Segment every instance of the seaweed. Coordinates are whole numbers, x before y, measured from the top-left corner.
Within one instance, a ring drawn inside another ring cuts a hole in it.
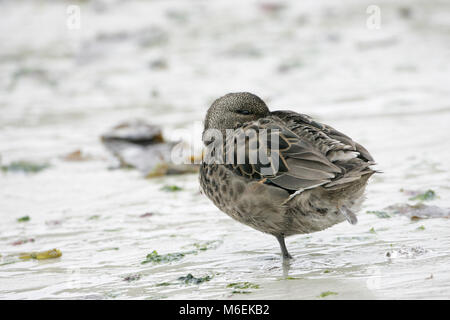
[[[437,206],[427,205],[422,202],[419,202],[413,205],[407,204],[396,204],[387,207],[384,209],[395,214],[399,214],[409,216],[413,220],[417,220],[427,218],[450,218],[450,208],[442,208]]]
[[[261,287],[257,284],[256,284],[249,282],[239,282],[235,283],[231,283],[227,285],[227,288],[242,289],[258,289]]]
[[[22,253],[19,257],[20,259],[27,260],[31,259],[42,260],[57,258],[62,256],[62,254],[60,250],[56,249],[40,252]]]
[[[190,254],[197,254],[201,251],[204,251],[209,249],[214,248],[221,242],[217,240],[209,241],[200,244],[198,243],[193,245],[198,249],[193,250],[175,253],[170,253],[163,255],[158,254],[156,250],[154,250],[146,256],[146,260],[140,263],[145,264],[150,262],[157,263],[166,263],[179,260]]]
[[[414,196],[409,198],[409,200],[427,201],[435,199],[437,197],[436,192],[430,189],[426,191],[426,192],[418,194]]]
[[[222,242],[218,240],[211,240],[213,241],[208,241],[200,243],[193,243],[196,250],[192,250],[183,252],[174,253],[170,253],[163,255],[158,254],[157,250],[154,250],[146,256],[146,260],[142,261],[141,264],[145,264],[150,262],[155,263],[166,263],[179,260],[190,254],[197,254],[202,251],[205,251],[209,249],[215,248]]]
[[[425,254],[429,251],[420,246],[410,247],[402,246],[402,247],[398,249],[394,249],[385,253],[386,257],[391,258],[403,257],[406,258],[414,258],[421,255]]]
[[[19,222],[26,222],[30,220],[30,217],[28,216],[24,216],[19,218],[16,220]]]
[[[353,236],[349,237],[345,236],[338,236],[337,238],[336,236],[336,241],[352,241],[350,240],[365,241],[371,239],[371,237],[369,236]]]
[[[239,282],[235,283],[231,283],[226,286],[228,288],[233,288],[232,294],[249,294],[253,292],[251,291],[247,291],[244,289],[258,289],[261,287],[257,284],[256,284],[249,282]]]
[[[117,247],[107,247],[109,248],[98,249],[97,252],[102,252],[106,251],[119,250],[119,248]]]
[[[172,285],[172,283],[166,282],[161,282],[163,283],[159,283],[154,286],[160,287],[163,286],[167,286]]]
[[[184,189],[180,187],[175,185],[166,185],[161,188],[162,191],[171,192],[175,192],[183,190]]]
[[[11,264],[19,262],[20,261],[14,260],[10,260],[2,263],[0,263],[0,266],[8,265]]]
[[[207,276],[198,278],[195,277],[190,273],[185,276],[179,277],[178,280],[185,284],[200,284],[204,282],[210,281],[212,278],[211,276]]]
[[[339,295],[337,294],[339,293],[330,291],[327,291],[323,292],[317,297],[322,298],[332,295]]]
[[[163,255],[158,254],[156,250],[155,250],[146,256],[146,260],[142,261],[141,264],[144,264],[152,262],[153,263],[166,263],[179,260],[183,258],[186,254],[192,253],[194,252],[176,253],[170,253]]]
[[[1,170],[5,172],[19,172],[32,173],[36,173],[41,171],[49,167],[50,165],[46,163],[40,163],[42,164],[23,161],[16,161],[4,166],[1,166]]]
[[[29,238],[27,239],[23,239],[15,241],[11,243],[14,246],[16,246],[31,242],[33,242],[36,240],[33,238]]]
[[[296,277],[288,276],[284,278],[282,279],[284,280],[300,280],[303,278]]]
[[[57,226],[62,224],[62,220],[49,220],[45,222],[46,225],[51,226]]]
[[[122,280],[129,282],[140,280],[142,275],[138,273],[130,275],[129,275],[123,278],[125,279]]]
[[[194,246],[200,251],[205,251],[210,249],[214,249],[218,247],[222,242],[223,241],[217,240],[210,240],[212,241],[207,241],[199,243],[194,243]]]
[[[144,218],[148,217],[153,216],[153,213],[149,212],[148,212],[146,213],[145,213],[139,216],[140,218]]]
[[[124,229],[120,227],[118,228],[108,229],[104,229],[105,232],[117,232],[122,230]]]

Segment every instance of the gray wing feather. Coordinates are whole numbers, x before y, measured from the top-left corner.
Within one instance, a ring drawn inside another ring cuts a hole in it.
[[[286,152],[288,167],[294,171],[289,170],[289,175],[303,179],[310,179],[311,184],[326,180],[327,182],[319,184],[326,188],[336,188],[340,185],[352,182],[358,180],[365,174],[373,174],[375,171],[368,167],[375,163],[373,158],[367,150],[361,145],[344,134],[329,126],[315,121],[309,116],[289,111],[275,111],[273,116],[278,118],[304,142],[309,142],[312,147],[311,154],[304,153],[294,153],[295,147],[290,152]],[[310,158],[314,160],[314,165],[305,165]],[[294,185],[290,180],[289,187]],[[320,173],[314,171],[320,168]],[[319,167],[319,162],[324,167]]]
[[[253,180],[264,180],[282,188],[293,191],[305,190],[319,186],[332,187],[359,179],[361,175],[373,172],[368,166],[372,163],[373,159],[365,149],[350,138],[330,127],[311,120],[308,116],[295,113],[296,112],[274,112],[272,116],[242,125],[239,129],[240,134],[249,129],[258,130],[262,129],[269,130],[277,130],[279,139],[279,150],[268,150],[275,154],[279,164],[278,170],[274,170],[267,174],[262,174],[262,163],[250,164],[247,157],[245,164],[239,164],[227,165],[232,171]],[[250,144],[260,146],[262,142]],[[273,167],[273,161],[268,165]],[[270,148],[270,144],[266,147]]]

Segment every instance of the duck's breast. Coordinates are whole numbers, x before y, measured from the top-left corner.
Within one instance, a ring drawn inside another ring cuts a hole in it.
[[[286,227],[284,218],[286,207],[282,204],[289,198],[289,193],[285,190],[257,181],[252,181],[240,176],[234,174],[223,165],[212,164],[214,165],[203,165],[200,169],[200,183],[203,191],[208,198],[221,210],[237,221],[243,223],[263,232],[273,234],[280,234]]]

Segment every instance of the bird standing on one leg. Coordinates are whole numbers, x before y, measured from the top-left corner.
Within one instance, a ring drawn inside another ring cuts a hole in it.
[[[372,157],[366,149],[347,136],[327,125],[316,122],[306,115],[288,111],[278,111],[270,112],[265,103],[256,95],[245,93],[229,93],[213,102],[206,114],[203,137],[205,145],[212,151],[212,157],[202,163],[200,170],[200,184],[204,192],[219,209],[238,221],[277,238],[284,258],[291,258],[284,241],[286,236],[320,231],[345,220],[353,224],[357,223],[356,213],[360,208],[368,179],[375,171],[368,166],[375,164]],[[240,147],[244,147],[245,153],[239,153]],[[257,160],[251,154],[258,154]]]

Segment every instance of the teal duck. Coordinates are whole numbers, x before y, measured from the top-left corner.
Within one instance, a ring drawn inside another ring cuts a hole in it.
[[[234,219],[257,230],[275,236],[280,245],[283,258],[291,258],[285,244],[285,237],[297,234],[304,234],[320,231],[346,220],[353,225],[357,222],[356,212],[360,210],[368,180],[376,171],[369,167],[375,163],[369,152],[361,145],[342,133],[327,125],[317,122],[307,115],[289,111],[270,111],[264,101],[249,92],[230,93],[214,101],[207,112],[204,124],[203,141],[206,147],[205,157],[200,167],[199,179],[203,193],[221,210]],[[262,155],[268,155],[264,163],[263,158],[251,158],[253,148]],[[236,156],[239,143],[246,145],[243,157]],[[211,132],[219,132],[225,137],[221,141]],[[250,130],[258,134],[249,134]],[[261,137],[265,138],[268,142],[263,141]],[[220,148],[216,147],[219,140]]]

